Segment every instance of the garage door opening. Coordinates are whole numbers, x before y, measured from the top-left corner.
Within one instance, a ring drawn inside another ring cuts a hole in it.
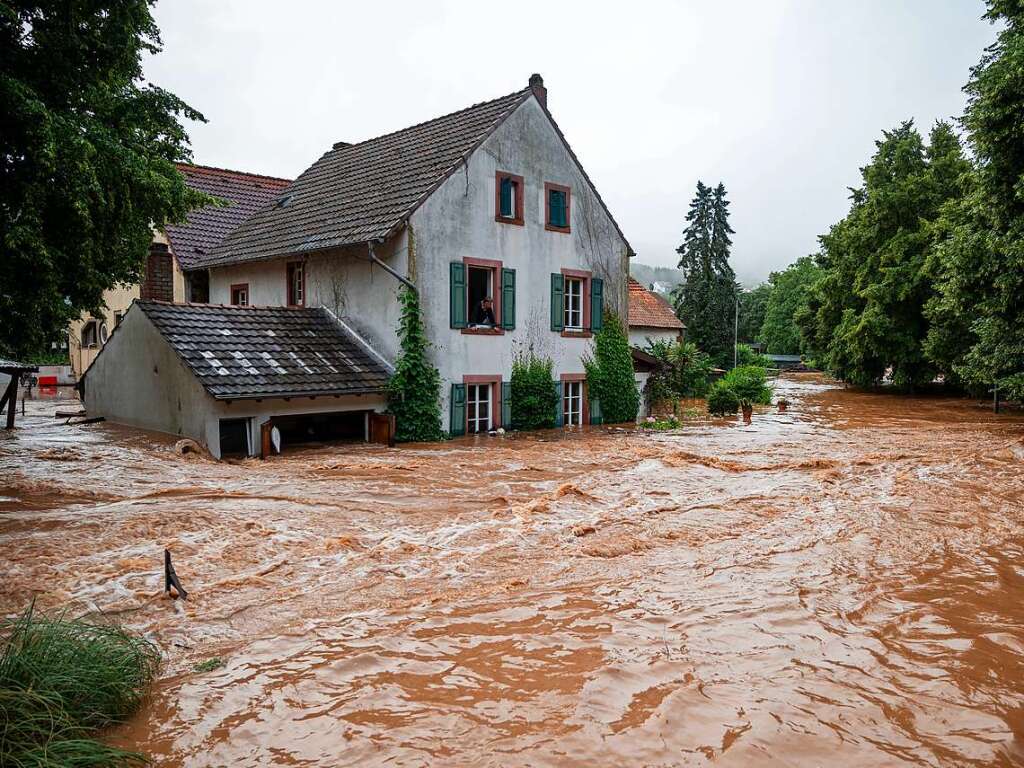
[[[273,417],[272,422],[280,434],[282,451],[293,446],[321,443],[354,442],[364,442],[366,438],[366,411],[339,412],[280,416]]]
[[[244,457],[252,455],[250,443],[250,419],[246,418],[239,419],[223,419],[219,421],[220,451],[221,457],[235,457],[240,456]]]

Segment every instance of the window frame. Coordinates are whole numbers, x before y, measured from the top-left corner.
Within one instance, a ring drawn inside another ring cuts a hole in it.
[[[301,261],[290,261],[286,263],[286,306],[291,307],[305,307],[306,295],[306,279],[305,262]],[[293,293],[294,281],[293,275],[295,269],[300,269],[300,283],[299,288],[301,296],[298,302],[292,301],[295,297]]]
[[[571,233],[571,187],[550,182],[545,182],[544,187],[545,230],[562,233]],[[551,223],[551,191],[559,191],[564,193],[565,197],[565,227],[557,226]]]
[[[462,260],[465,272],[465,294],[467,327],[459,329],[463,335],[502,335],[506,332],[502,326],[502,290],[501,279],[503,262],[499,260],[484,259],[465,256]],[[475,328],[469,327],[473,310],[469,301],[469,271],[471,269],[488,269],[491,274],[491,295],[496,325],[492,328]]]
[[[229,301],[231,306],[250,306],[250,300],[249,283],[240,283],[238,284],[231,284],[229,291]],[[244,290],[245,302],[236,302],[236,292],[241,292]]]
[[[502,380],[501,375],[464,375],[462,384],[466,387],[465,406],[465,415],[464,426],[466,435],[485,434],[489,431],[502,426],[501,412]],[[470,430],[470,394],[472,386],[484,386],[488,388],[489,406],[488,429],[482,432]]]
[[[590,270],[563,269],[559,270],[563,277],[563,311],[562,315],[563,325],[561,335],[565,337],[571,337],[588,338],[592,336],[591,325],[591,285],[593,274]],[[566,326],[566,307],[568,296],[567,283],[571,280],[580,281],[582,294],[581,311],[581,326],[575,327]]]
[[[522,176],[502,171],[496,171],[495,176],[495,222],[524,226],[524,212],[525,184]],[[513,216],[509,217],[502,214],[501,205],[501,184],[506,178],[517,185],[518,193],[515,197]]]
[[[99,347],[99,323],[97,319],[92,318],[84,322],[79,333],[79,346],[84,349],[93,349]],[[91,328],[91,341],[86,343],[86,331]]]
[[[559,405],[562,416],[562,426],[581,426],[589,424],[589,403],[588,390],[585,373],[571,374],[562,373],[560,377],[561,389],[561,401]],[[579,385],[579,397],[578,422],[569,423],[566,419],[567,413],[567,402],[570,396],[569,391],[573,385]]]

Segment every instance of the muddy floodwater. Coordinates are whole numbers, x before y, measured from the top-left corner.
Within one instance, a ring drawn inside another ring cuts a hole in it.
[[[749,428],[737,420],[699,423],[674,433],[640,434],[616,429],[461,440],[435,447],[328,446],[305,449],[265,462],[220,463],[175,454],[167,438],[101,424],[74,427],[52,417],[53,404],[33,407],[14,434],[0,434],[0,613],[16,613],[29,603],[107,614],[153,638],[166,656],[163,674],[144,710],[110,738],[149,753],[160,766],[533,766],[560,765],[669,766],[1007,766],[1024,764],[1024,417],[992,414],[973,401],[860,394],[808,377],[793,377],[778,384],[792,404],[788,413],[758,412]],[[162,596],[162,552],[167,546],[190,597],[183,603]],[[216,656],[225,665],[203,673],[194,666]]]

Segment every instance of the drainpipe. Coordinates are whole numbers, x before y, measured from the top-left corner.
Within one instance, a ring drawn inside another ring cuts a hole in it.
[[[379,266],[406,286],[411,290],[418,295],[418,291],[415,285],[407,278],[403,276],[377,257],[374,250],[374,246],[373,242],[368,242],[368,253],[371,261]]]

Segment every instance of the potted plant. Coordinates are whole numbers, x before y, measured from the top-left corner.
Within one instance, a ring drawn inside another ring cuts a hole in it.
[[[744,424],[751,425],[752,417],[752,410],[753,404],[749,399],[741,398],[740,401],[740,405],[742,412]]]
[[[786,412],[790,403],[789,399],[784,398],[780,398],[777,402],[778,411],[781,413]]]

